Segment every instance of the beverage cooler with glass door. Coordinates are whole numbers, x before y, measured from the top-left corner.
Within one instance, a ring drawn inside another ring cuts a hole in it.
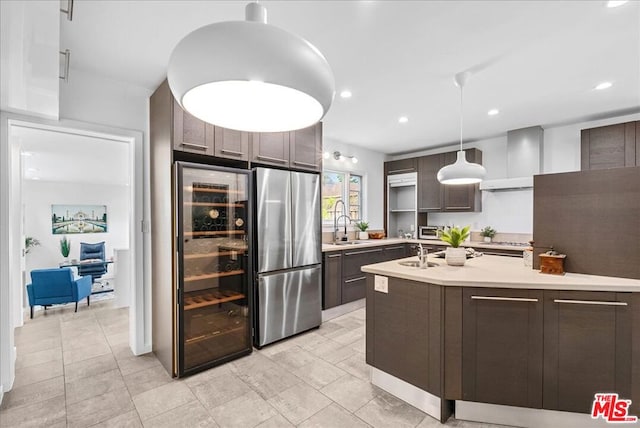
[[[250,353],[252,349],[251,327],[252,323],[250,307],[252,290],[251,242],[250,171],[181,162],[176,162],[176,204],[177,208],[176,225],[177,242],[176,261],[177,275],[175,297],[177,303],[176,324],[176,341],[177,375],[182,376],[197,372]]]

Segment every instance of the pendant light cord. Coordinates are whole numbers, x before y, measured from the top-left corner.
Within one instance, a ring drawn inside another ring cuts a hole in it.
[[[461,84],[460,89],[460,151],[463,151],[463,99],[463,87]]]

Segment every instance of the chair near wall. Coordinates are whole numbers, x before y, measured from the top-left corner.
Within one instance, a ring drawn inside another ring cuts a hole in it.
[[[86,297],[88,306],[90,303],[91,287],[92,283],[90,276],[85,276],[78,279],[75,279],[71,268],[56,268],[52,269],[37,269],[31,271],[31,275],[32,283],[27,285],[27,292],[29,301],[31,318],[33,318],[34,306],[39,305],[45,307],[55,304],[59,304],[75,302],[75,312],[77,312],[78,306],[78,302]]]
[[[80,245],[80,262],[78,265],[78,275],[83,276],[90,275],[93,282],[102,277],[107,271],[107,265],[105,262],[105,243],[101,242],[92,244],[81,242]]]

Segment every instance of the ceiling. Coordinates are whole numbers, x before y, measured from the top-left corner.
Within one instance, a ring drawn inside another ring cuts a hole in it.
[[[19,139],[22,162],[23,179],[72,183],[120,185],[124,186],[128,185],[130,180],[130,147],[128,143],[112,140],[41,129],[18,126],[12,126],[12,137]]]
[[[606,8],[606,1],[264,1],[270,23],[300,35],[318,47],[334,69],[337,93],[348,88],[354,95],[348,100],[337,96],[324,121],[324,140],[351,144],[390,154],[419,150],[460,141],[460,94],[452,79],[456,73],[470,69],[473,73],[464,90],[464,141],[504,135],[507,130],[536,125],[548,126],[614,116],[640,111],[640,2],[634,0],[617,8]],[[61,17],[61,47],[72,50],[72,68],[153,89],[163,81],[171,51],[181,38],[198,27],[215,22],[244,19],[244,1],[76,1],[72,23]],[[612,81],[612,88],[600,91],[592,89],[602,81]],[[497,116],[486,115],[494,107],[501,111]],[[398,124],[399,116],[408,116],[408,123]]]

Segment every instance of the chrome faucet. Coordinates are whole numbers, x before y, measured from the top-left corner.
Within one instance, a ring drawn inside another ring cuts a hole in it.
[[[334,242],[338,242],[338,231],[339,233],[338,224],[339,220],[343,218],[345,219],[344,224],[344,237],[340,240],[346,241],[348,240],[347,235],[347,218],[351,222],[352,220],[348,215],[344,214],[340,216],[337,216],[337,209],[338,203],[341,203],[343,208],[343,212],[346,211],[346,206],[344,202],[340,199],[338,199],[335,204],[334,209],[333,215],[334,219]]]
[[[418,248],[419,268],[422,269],[426,269],[428,266],[427,255],[428,257],[428,250],[422,246],[422,243],[418,243]]]

